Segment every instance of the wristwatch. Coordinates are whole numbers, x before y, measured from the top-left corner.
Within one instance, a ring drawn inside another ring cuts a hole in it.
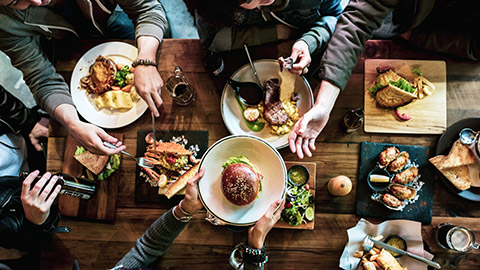
[[[135,59],[132,63],[132,67],[135,67],[139,65],[153,66],[158,67],[157,63],[148,59]]]

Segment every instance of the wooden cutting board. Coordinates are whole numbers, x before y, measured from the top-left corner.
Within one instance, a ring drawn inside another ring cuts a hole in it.
[[[372,59],[365,60],[364,109],[365,113],[364,120],[364,132],[383,133],[422,134],[441,134],[446,130],[447,124],[447,112],[446,71],[446,63],[442,61],[410,60]],[[374,99],[367,90],[374,85],[377,75],[376,67],[391,66],[395,72],[407,79],[413,81],[414,76],[411,72],[413,69],[418,67],[423,76],[435,85],[435,90],[433,94],[422,99],[417,99],[401,108],[401,112],[407,113],[412,119],[404,121],[397,118],[393,110],[379,107]]]
[[[312,195],[315,199],[316,177],[316,163],[312,162],[293,162],[285,161],[285,163],[287,171],[291,166],[299,164],[305,166],[308,170],[310,174],[310,176],[308,182],[307,182],[310,187]],[[293,226],[286,222],[281,219],[274,225],[274,228],[295,229],[312,230],[314,229],[315,218],[312,222],[302,223],[303,224],[297,226]],[[313,207],[315,211],[315,204],[313,204]]]
[[[85,200],[66,195],[59,195],[59,208],[62,216],[74,217],[82,219],[114,222],[116,215],[116,201],[118,193],[119,175],[118,171],[113,173],[110,177],[101,181],[96,181],[97,187],[96,194],[88,200]],[[73,157],[77,147],[80,145],[74,138],[69,135],[67,135],[63,167],[63,173],[69,174],[75,176],[81,176],[82,174],[83,166]],[[109,134],[120,140],[123,140],[123,134],[113,133]]]

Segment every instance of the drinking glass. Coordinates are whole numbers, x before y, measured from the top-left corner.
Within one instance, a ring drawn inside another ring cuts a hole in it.
[[[473,249],[480,249],[480,244],[475,243],[475,235],[469,229],[464,227],[458,226],[448,223],[440,223],[435,229],[435,237],[437,242],[442,248],[454,250],[458,252],[467,252]]]
[[[169,95],[178,105],[187,105],[194,101],[195,101],[195,92],[184,75],[180,66],[176,66],[174,70],[174,75],[168,78],[166,84],[166,88]]]

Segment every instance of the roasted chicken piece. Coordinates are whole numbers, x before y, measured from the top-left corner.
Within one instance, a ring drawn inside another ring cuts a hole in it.
[[[395,175],[394,179],[393,177],[393,182],[401,184],[407,184],[413,181],[418,175],[418,168],[413,166]]]
[[[111,59],[99,55],[93,64],[89,67],[89,74],[85,76],[80,80],[82,88],[86,89],[90,93],[97,94],[101,94],[111,89],[111,86],[114,85],[116,72],[117,72],[115,64]]]
[[[391,207],[399,207],[403,205],[403,202],[399,200],[399,199],[392,195],[388,193],[384,194],[382,199],[385,204]]]
[[[383,168],[385,167],[392,161],[397,157],[400,151],[395,147],[389,147],[384,150],[384,151],[380,153],[379,158],[379,164],[381,168]]]
[[[389,188],[391,192],[392,192],[394,196],[401,200],[413,199],[416,196],[417,192],[416,190],[410,187],[405,186],[400,184],[391,184]]]
[[[282,125],[286,123],[288,119],[288,115],[285,111],[280,100],[280,87],[279,82],[277,78],[271,79],[265,82],[264,87],[265,91],[266,91],[265,95],[264,106],[264,117],[267,122],[271,125]]]
[[[409,153],[404,151],[397,155],[397,157],[388,165],[387,170],[390,172],[398,172],[402,170],[408,162],[409,160]]]

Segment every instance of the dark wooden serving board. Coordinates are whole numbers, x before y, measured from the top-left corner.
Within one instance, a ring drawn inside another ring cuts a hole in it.
[[[158,187],[151,187],[140,175],[141,170],[139,166],[136,167],[135,186],[135,203],[164,203],[172,205],[177,205],[184,195],[174,195],[170,200],[164,195],[158,195]],[[188,141],[187,148],[191,145],[198,145],[200,150],[197,153],[196,159],[200,159],[208,148],[208,131],[204,130],[157,130],[156,133],[157,140],[161,140],[168,143],[173,137],[179,137],[183,135]],[[144,155],[146,148],[145,136],[153,130],[138,130],[137,135],[137,147],[136,156],[140,157]]]
[[[430,224],[432,219],[433,194],[434,184],[434,179],[433,168],[427,159],[433,155],[433,149],[426,147],[407,145],[397,145],[385,143],[381,143],[361,142],[359,171],[357,183],[356,202],[356,214],[363,217],[373,217],[385,219],[407,219],[421,222],[425,224]],[[385,148],[391,146],[395,146],[401,151],[407,151],[412,161],[419,165],[419,173],[421,176],[420,180],[425,183],[418,193],[420,198],[412,204],[407,205],[402,211],[396,211],[388,209],[381,203],[371,200],[372,191],[368,185],[367,180],[368,173],[376,166],[378,160],[378,156]]]
[[[101,181],[96,181],[97,187],[96,194],[88,200],[85,200],[66,195],[59,195],[59,207],[61,215],[64,216],[72,217],[89,220],[95,220],[113,222],[116,216],[116,201],[118,193],[119,177],[120,175],[118,171],[113,173],[110,177]],[[77,147],[81,145],[73,138],[69,134],[66,139],[63,168],[63,173],[69,174],[75,176],[82,176],[83,166],[73,157]],[[123,140],[123,134],[115,133],[108,133],[120,140]]]

